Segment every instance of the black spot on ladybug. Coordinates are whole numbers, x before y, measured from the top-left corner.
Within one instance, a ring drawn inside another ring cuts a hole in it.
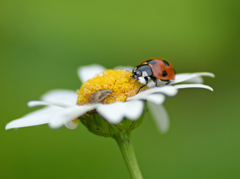
[[[163,62],[165,66],[169,66],[169,63],[165,60],[163,60]]]
[[[164,70],[162,72],[162,76],[165,77],[169,74]]]
[[[156,61],[152,60],[148,60],[147,63],[147,64],[151,64],[152,65],[156,64]]]

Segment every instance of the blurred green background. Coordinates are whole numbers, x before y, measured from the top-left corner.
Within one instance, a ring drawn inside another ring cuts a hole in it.
[[[189,72],[207,71],[215,73],[216,79],[205,78],[205,83],[213,87],[215,91],[211,92],[203,89],[182,89],[177,96],[166,100],[165,105],[170,117],[171,125],[169,132],[163,135],[159,133],[150,114],[146,114],[143,124],[132,132],[133,144],[144,178],[151,179],[161,178],[166,179],[227,179],[233,179],[240,178],[240,146],[239,93],[238,70],[240,63],[239,57],[240,43],[240,18],[239,1],[235,0],[205,0],[199,1],[155,0],[141,1],[124,0],[120,1],[46,0],[37,1],[25,0],[1,0],[0,5],[0,79],[1,83],[0,94],[1,129],[0,134],[1,143],[0,152],[0,178],[8,179],[57,178],[82,178],[93,179],[97,178],[114,179],[130,178],[123,159],[116,143],[113,139],[100,137],[90,133],[81,123],[76,130],[69,130],[64,127],[55,131],[45,125],[5,131],[5,125],[12,120],[20,117],[34,110],[26,106],[27,101],[37,99],[49,89],[78,89],[81,85],[75,71],[79,66],[98,63],[108,68],[121,65],[129,65],[134,66],[146,59],[153,57],[160,57],[168,59],[174,66],[178,73]]]

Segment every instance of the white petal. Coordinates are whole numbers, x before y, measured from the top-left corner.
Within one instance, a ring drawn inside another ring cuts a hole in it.
[[[124,111],[124,104],[123,106],[122,102],[118,102],[109,104],[102,105],[100,106],[96,109],[99,114],[106,120],[111,123],[116,124],[120,123],[122,120],[124,116],[123,115],[122,111]]]
[[[150,110],[152,115],[155,120],[157,126],[159,130],[163,133],[167,132],[169,128],[170,124],[169,119],[167,112],[163,106],[161,105],[157,105],[153,103],[148,103],[149,109]]]
[[[148,94],[150,95],[142,96],[135,98],[133,99],[136,100],[136,99],[141,100],[145,100],[149,102],[155,103],[155,104],[159,105],[163,104],[165,100],[165,96],[162,94]],[[132,99],[134,98],[127,98],[130,99],[129,101],[131,101],[131,99]]]
[[[180,85],[176,85],[174,86],[178,89],[187,88],[202,88],[207,89],[211,91],[214,91],[212,90],[214,89],[209,86],[201,84],[182,84]]]
[[[199,73],[190,73],[178,74],[175,76],[175,80],[172,81],[171,84],[179,83],[184,81],[188,82],[197,83],[202,82],[202,80],[200,76],[205,76],[214,77],[214,74],[212,73],[205,72],[201,72]]]
[[[156,87],[144,90],[144,91],[139,93],[136,95],[132,97],[130,97],[126,100],[131,100],[142,99],[151,94],[157,93],[161,93],[168,96],[172,96],[176,95],[178,91],[177,88],[176,88],[173,86],[165,85],[167,86]]]
[[[163,104],[165,100],[165,96],[162,94],[150,94],[152,95],[148,95],[146,98],[147,101],[150,102],[154,103],[158,105],[159,105]]]
[[[44,94],[41,98],[42,101],[51,101],[63,103],[76,104],[77,100],[77,93],[75,91],[67,90],[54,90],[50,91]]]
[[[41,106],[52,105],[62,107],[66,107],[73,106],[73,104],[66,103],[60,102],[54,102],[40,101],[30,101],[27,103],[28,107],[34,107]]]
[[[51,106],[52,107],[47,107],[33,112],[26,115],[19,119],[12,121],[6,125],[6,129],[15,128],[31,126],[39,125],[48,123],[53,115],[57,115],[56,114],[61,112],[62,110],[63,109],[59,107],[55,107]]]
[[[139,119],[142,114],[144,107],[144,102],[139,100],[133,100],[135,101],[130,101],[123,103],[124,105],[125,111],[124,109],[125,116],[126,118],[131,120],[135,120]]]
[[[195,77],[194,77],[184,81],[184,83],[197,83],[202,84],[204,81],[202,77],[201,76],[197,76]]]
[[[75,119],[81,116],[87,112],[92,110],[98,105],[96,104],[92,104],[94,105],[77,106],[73,106],[66,108],[62,108],[62,111],[59,113],[53,116],[52,117],[49,123],[49,126],[52,128],[58,128],[62,126],[67,122]]]
[[[68,121],[64,123],[67,128],[70,129],[74,129],[78,126],[79,122],[77,122],[77,123],[72,121],[71,119],[70,121]]]
[[[131,120],[137,120],[141,115],[143,111],[144,107],[144,103],[141,101],[130,101],[128,102],[119,102],[108,104],[102,105],[98,107],[96,109],[99,114],[109,122],[115,124],[117,124],[121,122],[125,117]]]
[[[78,75],[81,81],[84,82],[93,77],[97,74],[105,70],[105,68],[97,64],[94,64],[92,65],[79,67],[78,70]]]

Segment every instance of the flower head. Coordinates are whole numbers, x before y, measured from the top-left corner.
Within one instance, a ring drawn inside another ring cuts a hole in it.
[[[131,74],[131,73],[122,69],[117,69],[119,70],[105,70],[99,73],[94,77],[86,81],[77,92],[78,96],[77,105],[82,105],[89,104],[89,98],[94,92],[105,89],[109,89],[112,90],[111,94],[105,98],[102,102],[103,104],[117,102],[117,101],[121,101],[125,102],[127,98],[136,95],[136,94],[138,90],[142,85],[143,84],[138,81],[130,78]]]
[[[171,82],[171,85],[166,85],[160,81],[158,82],[160,87],[154,87],[154,83],[150,83],[137,94],[137,92],[142,83],[134,79],[130,79],[131,73],[122,69],[112,70],[105,70],[102,66],[96,65],[92,65],[84,67],[80,67],[78,73],[83,83],[80,89],[76,92],[68,90],[54,90],[43,95],[40,101],[30,101],[28,104],[29,107],[42,106],[47,106],[47,107],[31,113],[7,124],[6,129],[15,128],[38,125],[48,123],[51,128],[58,128],[64,125],[70,129],[75,129],[80,121],[91,131],[99,135],[110,136],[123,132],[127,132],[138,126],[141,122],[145,107],[145,101],[147,101],[149,108],[157,122],[158,126],[162,132],[166,132],[169,127],[169,122],[167,113],[162,105],[164,102],[166,96],[175,96],[180,88],[203,88],[211,90],[213,89],[211,87],[201,84],[203,81],[201,76],[209,76],[214,77],[213,73],[202,73],[180,74]],[[189,83],[198,83],[196,84],[186,84],[174,85],[177,83],[184,82]]]

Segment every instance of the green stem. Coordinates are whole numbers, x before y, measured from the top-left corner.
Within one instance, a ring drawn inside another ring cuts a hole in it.
[[[126,133],[124,133],[114,137],[116,140],[120,148],[126,163],[132,179],[143,179],[142,175],[140,170],[135,156],[133,147],[131,143],[130,135]]]

